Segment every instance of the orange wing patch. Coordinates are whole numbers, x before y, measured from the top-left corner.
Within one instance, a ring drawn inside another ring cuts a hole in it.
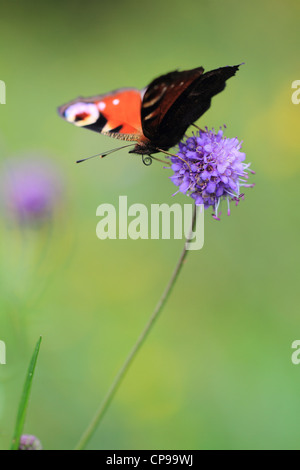
[[[79,127],[85,127],[100,133],[124,140],[144,140],[141,121],[141,108],[143,92],[136,89],[121,89],[107,94],[88,98],[79,98],[62,106],[58,110],[59,114],[67,121]]]
[[[129,90],[117,92],[111,95],[108,95],[99,101],[95,103],[101,113],[107,121],[101,132],[104,133],[110,132],[117,128],[122,127],[118,132],[122,134],[142,134],[141,115],[141,104],[142,100],[140,92],[135,90]]]

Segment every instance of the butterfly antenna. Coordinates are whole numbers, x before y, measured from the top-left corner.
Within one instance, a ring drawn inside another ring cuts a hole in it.
[[[76,161],[76,163],[81,163],[88,160],[92,159],[96,157],[103,158],[110,154],[122,149],[136,145],[134,144],[129,144],[131,145],[127,145],[112,149],[108,151],[103,154],[98,154]]]

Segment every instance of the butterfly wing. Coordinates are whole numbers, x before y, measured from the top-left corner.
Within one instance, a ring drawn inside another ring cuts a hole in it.
[[[144,95],[141,112],[143,133],[154,145],[165,150],[177,144],[182,138],[187,128],[209,109],[212,97],[220,92],[225,88],[226,80],[236,74],[239,66],[228,66],[204,73],[203,67],[181,72],[175,71],[157,78],[148,86]]]
[[[59,115],[67,121],[77,126],[86,128],[113,137],[125,140],[139,141],[143,136],[141,121],[141,107],[143,92],[134,88],[118,89],[107,94],[86,98],[80,97],[58,108]]]

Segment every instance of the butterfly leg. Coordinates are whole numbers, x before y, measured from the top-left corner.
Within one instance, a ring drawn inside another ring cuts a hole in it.
[[[191,172],[191,170],[190,165],[182,158],[177,155],[173,154],[161,149],[157,148],[158,151],[163,153],[169,156],[170,157],[174,157],[179,159],[185,163],[188,167]]]
[[[196,128],[203,133],[205,132],[205,131],[195,124],[193,122],[192,126]]]
[[[151,156],[151,158],[164,164],[171,166],[171,163],[165,160],[163,160],[153,156]]]

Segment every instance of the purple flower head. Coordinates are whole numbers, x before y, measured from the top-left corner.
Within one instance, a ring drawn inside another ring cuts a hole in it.
[[[253,187],[255,184],[247,184],[248,172],[255,173],[249,168],[250,164],[244,163],[245,157],[245,153],[241,152],[241,142],[236,138],[225,138],[221,128],[216,135],[214,129],[210,131],[206,128],[205,132],[200,130],[198,135],[187,138],[185,142],[179,143],[179,151],[177,155],[170,157],[172,163],[171,167],[175,174],[170,177],[173,183],[180,188],[175,194],[181,192],[190,196],[195,200],[196,205],[203,204],[206,209],[212,206],[214,210],[213,217],[219,221],[218,211],[221,200],[227,200],[228,208],[228,215],[230,215],[230,202],[234,200],[237,205],[244,196],[240,188]]]
[[[19,449],[17,450],[43,450],[41,443],[38,438],[32,435],[22,435],[20,439]]]
[[[27,222],[40,221],[51,216],[60,198],[62,191],[62,183],[60,174],[49,159],[43,158],[34,158],[15,159],[7,162],[1,170],[1,187],[0,185],[2,204],[9,216],[14,218],[22,223]]]

